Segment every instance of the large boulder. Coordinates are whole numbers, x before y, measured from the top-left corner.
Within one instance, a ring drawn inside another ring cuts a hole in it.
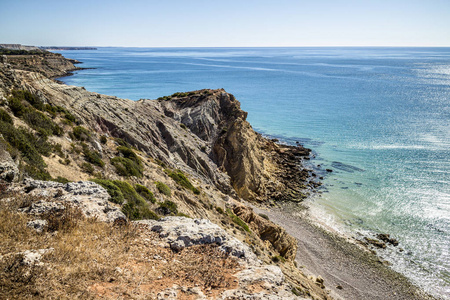
[[[9,153],[5,150],[2,144],[0,144],[0,179],[8,182],[12,182],[18,179],[19,175],[19,171],[14,161],[11,157]]]

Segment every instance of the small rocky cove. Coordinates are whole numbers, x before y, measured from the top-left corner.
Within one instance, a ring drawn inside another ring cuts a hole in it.
[[[351,288],[352,284],[329,284],[326,275],[308,272],[295,261],[300,251],[298,236],[292,237],[289,229],[272,222],[272,216],[253,209],[249,203],[268,209],[287,203],[299,203],[320,184],[303,165],[302,161],[309,158],[310,150],[300,146],[282,145],[255,132],[246,120],[247,116],[234,96],[222,90],[202,90],[175,94],[155,100],[133,101],[86,91],[83,87],[68,86],[54,80],[76,69],[73,61],[56,54],[41,50],[28,54],[10,54],[2,56],[0,63],[0,120],[2,127],[0,139],[0,208],[2,217],[0,251],[0,298],[169,299],[357,299],[339,292]],[[389,294],[389,299],[429,299],[420,291],[402,282],[399,295]],[[397,246],[398,242],[387,234],[366,241],[376,247]],[[377,294],[373,299],[387,299]],[[359,299],[368,299],[365,294]]]

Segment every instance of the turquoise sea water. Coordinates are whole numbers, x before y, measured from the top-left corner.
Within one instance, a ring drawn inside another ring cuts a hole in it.
[[[75,76],[61,78],[66,84],[83,86],[88,90],[135,100],[142,98],[152,99],[177,92],[208,88],[222,88],[235,95],[249,113],[248,118],[255,130],[291,143],[298,141],[313,149],[316,157],[311,163],[322,166],[316,172],[325,176],[322,194],[309,199],[311,206],[325,213],[321,216],[333,226],[357,236],[361,234],[389,233],[400,241],[399,247],[382,251],[381,255],[393,263],[393,268],[404,273],[421,286],[427,285],[443,298],[450,298],[450,48],[100,48],[95,51],[60,51],[64,56],[85,62],[80,66],[95,68],[76,72]],[[332,173],[323,172],[325,168],[333,169]]]

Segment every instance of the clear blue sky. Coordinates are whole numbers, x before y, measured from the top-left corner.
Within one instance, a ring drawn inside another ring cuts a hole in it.
[[[450,0],[270,0],[229,0],[225,1],[209,0],[122,0],[77,0],[0,0],[0,43],[18,43],[30,45],[91,46],[184,47],[257,46],[450,46]]]

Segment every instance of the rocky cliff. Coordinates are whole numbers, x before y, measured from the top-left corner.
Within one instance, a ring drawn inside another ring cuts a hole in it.
[[[193,222],[173,217],[164,220],[172,227],[165,229],[152,220],[149,229],[160,233],[162,247],[176,252],[188,247],[212,243],[220,248],[232,239],[236,249],[245,249],[246,265],[231,272],[239,284],[231,284],[227,290],[216,291],[214,297],[228,299],[258,295],[256,298],[284,299],[297,296],[327,299],[327,295],[321,286],[309,280],[294,265],[297,242],[280,227],[256,214],[242,204],[242,199],[269,204],[282,200],[301,201],[307,188],[316,185],[301,166],[302,158],[309,156],[309,149],[277,144],[252,130],[237,100],[223,90],[203,90],[176,94],[156,100],[133,101],[90,92],[81,87],[68,86],[51,79],[75,68],[71,61],[47,53],[43,55],[7,56],[0,65],[0,121],[3,127],[0,141],[1,175],[8,183],[3,183],[2,205],[9,214],[28,213],[31,225],[51,234],[50,226],[55,220],[54,213],[65,221],[72,206],[80,210],[83,216],[100,221],[112,222],[118,226],[130,219],[157,219],[161,216],[188,216],[201,220]],[[113,291],[113,287],[102,281],[88,291],[99,294],[104,290]],[[187,288],[179,285],[166,293],[185,293]],[[57,180],[64,183],[34,180],[28,176]],[[213,287],[206,285],[196,294],[203,295]],[[288,274],[289,281],[282,276],[281,269]],[[220,226],[213,225],[200,219],[207,219]],[[228,256],[235,252],[224,249]],[[200,233],[199,242],[185,242],[196,240]],[[90,179],[75,184],[70,182]],[[262,263],[274,265],[265,268]],[[21,205],[11,205],[17,200]],[[175,240],[166,240],[173,235]],[[205,229],[209,235],[203,237]],[[233,239],[241,240],[237,245]]]
[[[255,132],[246,120],[246,113],[241,110],[239,102],[231,95],[222,90],[204,90],[181,94],[176,94],[163,100],[147,100],[133,101],[89,92],[80,87],[68,86],[56,83],[40,74],[20,71],[18,75],[27,88],[41,94],[45,99],[68,109],[100,133],[121,138],[152,156],[173,167],[179,168],[209,183],[213,183],[225,193],[236,193],[244,199],[261,201],[276,200],[286,200],[301,201],[307,185],[314,184],[308,181],[308,172],[300,167],[301,158],[309,156],[309,150],[299,146],[295,147],[276,144]]]

